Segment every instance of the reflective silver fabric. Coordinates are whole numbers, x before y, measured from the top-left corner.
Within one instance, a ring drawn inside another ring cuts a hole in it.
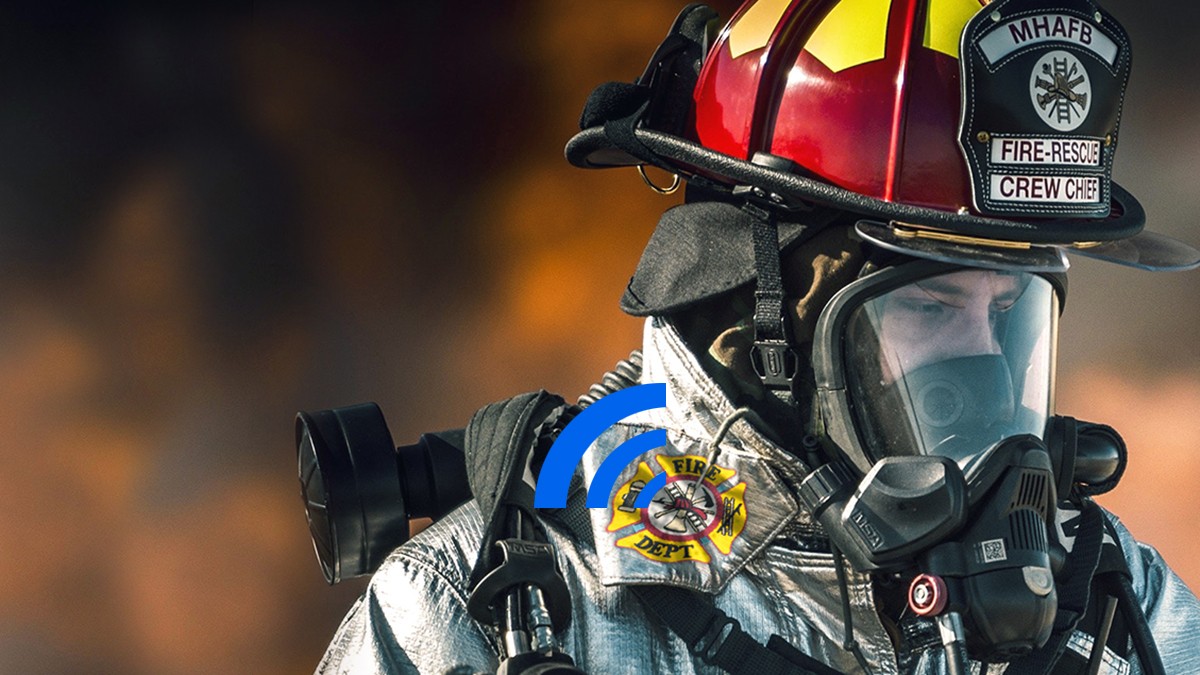
[[[650,318],[646,329],[643,382],[668,382],[668,407],[627,420],[602,436],[582,462],[589,481],[605,454],[625,439],[651,427],[668,429],[668,448],[652,451],[626,469],[610,492],[609,507],[590,511],[596,547],[581,544],[552,519],[545,522],[572,595],[572,621],[558,636],[561,645],[589,675],[631,674],[714,675],[720,671],[693,660],[682,640],[650,618],[628,587],[633,584],[670,584],[713,594],[717,605],[763,643],[773,634],[849,675],[863,672],[855,658],[841,647],[844,622],[834,567],[829,554],[799,550],[790,534],[804,521],[788,486],[805,469],[743,421],[735,422],[714,463],[721,471],[704,488],[731,514],[739,503],[738,518],[716,521],[720,507],[697,502],[692,513],[711,529],[705,537],[667,515],[631,523],[632,515],[615,509],[643,462],[657,474],[690,456],[706,456],[713,433],[733,411],[668,323]],[[455,673],[494,672],[498,664],[496,639],[467,616],[466,584],[482,535],[481,517],[471,502],[426,530],[390,556],[339,628],[317,672],[323,674],[440,675],[461,666]],[[1115,523],[1168,673],[1200,673],[1200,603],[1151,547],[1138,544],[1119,522]],[[853,624],[871,674],[900,674],[900,663],[876,611],[868,577],[848,571]],[[930,649],[914,659],[904,673],[945,674],[942,649]],[[1141,673],[1140,668],[1109,654],[1101,673]],[[638,548],[643,531],[661,546]],[[1070,648],[1086,650],[1086,636],[1077,635]],[[988,673],[1004,672],[994,665]]]

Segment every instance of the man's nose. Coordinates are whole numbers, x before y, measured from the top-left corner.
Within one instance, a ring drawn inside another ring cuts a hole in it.
[[[985,354],[996,354],[1000,353],[999,345],[995,337],[991,319],[990,305],[986,303],[972,303],[958,311],[959,318],[954,328],[954,336],[955,350],[959,356],[971,356]]]

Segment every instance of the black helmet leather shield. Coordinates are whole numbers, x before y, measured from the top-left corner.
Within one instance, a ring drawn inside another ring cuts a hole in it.
[[[1043,218],[1066,217],[1105,219],[1110,215],[1111,171],[1117,145],[1121,107],[1130,69],[1130,49],[1127,35],[1115,19],[1087,0],[1061,0],[1051,5],[1033,0],[996,0],[969,20],[960,38],[962,100],[959,141],[969,169],[974,207],[984,215]]]

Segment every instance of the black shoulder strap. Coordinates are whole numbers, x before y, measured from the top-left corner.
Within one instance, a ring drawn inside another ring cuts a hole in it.
[[[541,390],[486,406],[475,413],[465,432],[465,457],[469,482],[484,519],[484,531],[477,560],[471,576],[467,610],[478,623],[494,626],[504,636],[504,647],[498,650],[501,661],[498,673],[558,673],[565,675],[582,675],[569,656],[558,648],[551,634],[566,628],[572,615],[570,594],[534,508],[535,460],[540,440],[568,407],[561,398]]]
[[[1054,666],[1053,675],[1077,675],[1098,671],[1105,647],[1119,657],[1130,660],[1136,655],[1144,673],[1155,675],[1165,673],[1162,660],[1140,605],[1140,600],[1132,589],[1132,576],[1117,533],[1111,522],[1104,518],[1104,528],[1108,535],[1103,542],[1092,584],[1092,592],[1087,611],[1075,627],[1092,638],[1090,658],[1068,648]]]
[[[532,492],[536,485],[530,485],[524,479],[524,472],[536,440],[537,427],[558,407],[565,403],[561,397],[541,390],[523,394],[485,406],[474,414],[465,431],[465,458],[469,484],[484,521],[487,535],[493,534],[497,525],[497,511],[504,503],[526,509],[532,516]]]
[[[476,562],[471,575],[468,609],[476,620],[490,624],[493,618],[492,605],[498,595],[519,584],[534,584],[544,590],[555,625],[560,629],[569,622],[570,598],[563,579],[555,567],[552,553],[534,511],[534,481],[530,466],[542,424],[565,405],[562,398],[542,390],[524,394],[486,406],[475,413],[465,432],[465,457],[469,482],[484,521],[484,532]]]

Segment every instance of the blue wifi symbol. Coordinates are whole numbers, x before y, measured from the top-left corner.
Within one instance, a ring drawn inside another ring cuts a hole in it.
[[[576,467],[591,444],[607,429],[619,421],[633,414],[666,406],[666,383],[649,383],[622,389],[601,398],[586,408],[565,427],[550,449],[540,472],[535,492],[534,507],[539,508],[565,508],[568,486]],[[607,506],[608,495],[619,474],[632,460],[646,451],[666,445],[666,430],[656,429],[637,435],[621,444],[603,460],[589,487],[586,503],[587,508],[603,508]],[[654,495],[665,485],[666,472],[655,476],[643,489],[634,504],[636,508],[647,508]]]

